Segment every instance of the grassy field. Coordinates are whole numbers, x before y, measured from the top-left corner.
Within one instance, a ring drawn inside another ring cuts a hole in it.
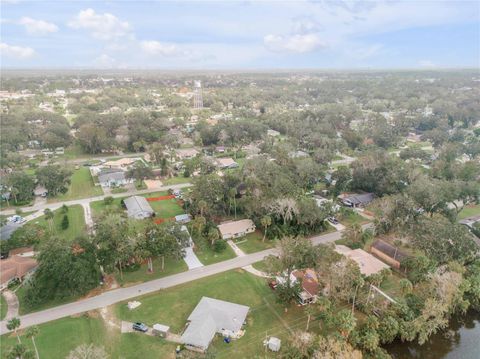
[[[458,218],[460,220],[468,217],[480,215],[480,205],[469,205],[462,209],[463,210],[459,213]]]
[[[8,308],[6,301],[3,295],[0,295],[0,320],[2,320],[5,318]]]
[[[122,198],[114,198],[113,203],[110,205],[106,205],[103,200],[91,202],[90,205],[91,210],[93,218],[98,217],[103,214],[106,210],[118,211],[122,211],[123,209],[121,205],[121,202]]]
[[[85,167],[80,167],[78,170],[74,170],[71,179],[71,183],[68,192],[64,194],[60,195],[52,200],[59,201],[64,201],[103,195],[103,192],[100,186],[95,186],[89,170],[89,169]]]
[[[218,336],[211,345],[211,351],[216,354],[216,358],[253,358],[256,354],[265,352],[262,343],[266,333],[285,339],[289,333],[288,328],[295,329],[305,328],[306,318],[303,307],[290,306],[287,313],[277,302],[274,294],[263,279],[256,277],[241,270],[235,270],[213,276],[165,290],[155,294],[138,298],[142,305],[133,311],[128,310],[125,302],[116,305],[117,316],[123,320],[133,321],[137,320],[142,321],[149,325],[156,323],[162,323],[170,326],[173,333],[182,333],[187,318],[203,296],[215,298],[249,306],[250,310],[247,321],[245,336],[226,345]],[[158,357],[164,357],[170,353],[164,352],[157,352]],[[311,327],[315,327],[313,319]]]
[[[268,249],[275,247],[277,242],[274,240],[265,239],[262,243],[263,234],[258,230],[234,241],[240,249],[244,252],[249,254]]]
[[[69,220],[69,227],[65,230],[61,229],[61,224],[64,215],[61,208],[54,211],[53,228],[54,234],[69,241],[73,240],[78,236],[85,232],[86,227],[85,222],[84,213],[83,209],[81,205],[74,205],[68,207],[67,215]],[[49,230],[50,225],[45,218],[45,216],[42,216],[37,219],[33,221],[27,223],[25,226],[36,224],[40,225]]]
[[[123,271],[123,280],[117,272],[115,276],[119,284],[127,286],[171,275],[189,270],[183,259],[179,260],[171,259],[166,258],[165,263],[164,269],[162,272],[161,265],[161,259],[153,259],[153,273],[149,273],[147,270],[147,265],[143,264],[138,270],[132,271]]]
[[[186,177],[180,176],[182,177],[174,177],[163,180],[162,181],[163,185],[173,185],[177,184],[190,183],[192,180],[192,178]]]
[[[149,202],[149,203],[156,214],[156,218],[171,218],[181,214],[185,213],[181,206],[177,203],[177,199],[165,199],[167,200],[153,201]],[[148,195],[148,197],[154,197],[156,196]]]
[[[363,224],[368,223],[368,220],[360,215],[354,212],[349,212],[345,214],[340,214],[336,217],[339,222],[345,226],[347,226],[358,223],[359,224]]]

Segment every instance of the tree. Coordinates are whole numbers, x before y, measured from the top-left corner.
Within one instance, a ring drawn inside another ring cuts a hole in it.
[[[133,167],[127,171],[126,176],[128,178],[132,178],[136,180],[137,181],[142,181],[146,179],[151,179],[155,177],[153,172],[152,169],[141,162],[136,162]]]
[[[82,148],[86,153],[93,154],[99,153],[103,150],[109,149],[111,145],[111,141],[107,135],[106,130],[103,128],[91,123],[88,123],[81,126],[78,130],[76,137],[78,142]]]
[[[10,191],[14,199],[15,204],[24,203],[29,202],[33,197],[33,193],[35,186],[35,182],[33,178],[27,174],[23,172],[13,172],[7,176],[6,182],[6,186],[10,187]]]
[[[26,346],[23,344],[19,343],[17,344],[11,348],[7,355],[7,359],[33,359],[34,355],[32,351],[27,350]]]
[[[14,317],[7,322],[7,329],[11,331],[13,330],[16,336],[19,343],[20,345],[21,343],[21,341],[19,336],[17,332],[17,329],[20,327],[21,323],[19,318],[15,317]]]
[[[58,165],[49,165],[40,168],[36,172],[36,176],[39,184],[45,187],[48,192],[48,195],[53,197],[60,193],[65,193],[68,191],[70,183],[71,171]]]
[[[96,346],[93,344],[82,344],[71,351],[68,355],[66,359],[107,359],[110,357],[107,353],[104,348],[100,346]]]
[[[402,260],[402,264],[407,270],[407,276],[410,282],[414,284],[421,282],[425,280],[429,274],[433,272],[435,268],[434,262],[427,257],[422,255],[414,257],[409,257],[403,261]]]
[[[37,359],[41,359],[40,358],[36,344],[35,339],[35,337],[39,334],[39,330],[38,326],[30,326],[32,327],[28,327],[25,332],[25,336],[28,338],[31,338],[35,351],[36,357]]]
[[[64,230],[68,229],[69,225],[69,220],[68,215],[65,214],[63,217],[61,224],[62,231],[63,230]]]
[[[350,334],[355,328],[356,324],[356,319],[352,313],[348,310],[342,309],[344,310],[340,310],[334,318],[334,324],[337,330],[340,334],[342,337],[347,338]]]
[[[114,199],[112,196],[108,196],[104,198],[104,203],[106,206],[110,206],[112,203],[113,205]]]
[[[213,247],[217,240],[220,239],[220,234],[217,228],[213,227],[211,227],[208,231],[207,236],[209,240],[212,247]]]
[[[264,229],[264,234],[262,240],[262,242],[264,242],[267,234],[267,230],[270,225],[271,227],[272,221],[272,220],[270,216],[266,215],[261,218],[261,224]]]
[[[45,218],[49,224],[50,230],[53,231],[53,226],[54,212],[48,208],[47,207],[44,211]]]
[[[69,209],[69,207],[65,204],[63,204],[61,208],[62,212],[62,213],[67,214]]]
[[[412,282],[409,280],[405,278],[402,278],[399,282],[402,294],[404,295],[412,292],[413,288]]]

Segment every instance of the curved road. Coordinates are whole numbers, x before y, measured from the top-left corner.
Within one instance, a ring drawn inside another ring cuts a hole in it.
[[[214,264],[194,269],[184,272],[129,287],[112,290],[99,295],[45,310],[25,315],[20,317],[21,323],[21,328],[40,324],[58,319],[111,305],[146,294],[155,292],[161,290],[230,270],[246,266],[259,261],[270,255],[277,253],[277,249],[269,249],[263,251],[250,254]],[[332,242],[341,238],[342,232],[338,231],[310,238],[314,245]],[[10,332],[6,327],[7,322],[3,320],[0,324],[0,335]],[[366,224],[363,228],[368,228],[372,224]]]

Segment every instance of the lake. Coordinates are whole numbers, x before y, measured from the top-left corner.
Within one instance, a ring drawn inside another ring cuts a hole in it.
[[[384,347],[393,358],[398,359],[405,359],[409,358],[420,359],[480,359],[480,312],[469,311],[465,316],[452,318],[447,329],[432,336],[428,342],[421,346],[414,343],[403,342],[398,341]]]

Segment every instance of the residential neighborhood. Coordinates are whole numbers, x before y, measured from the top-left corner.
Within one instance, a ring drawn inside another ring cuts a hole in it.
[[[0,359],[154,359],[240,359],[249,358],[282,359],[338,358],[360,359],[477,358],[480,329],[480,76],[477,65],[478,9],[468,2],[241,2],[87,2],[80,0],[73,2],[2,1],[0,118]]]

